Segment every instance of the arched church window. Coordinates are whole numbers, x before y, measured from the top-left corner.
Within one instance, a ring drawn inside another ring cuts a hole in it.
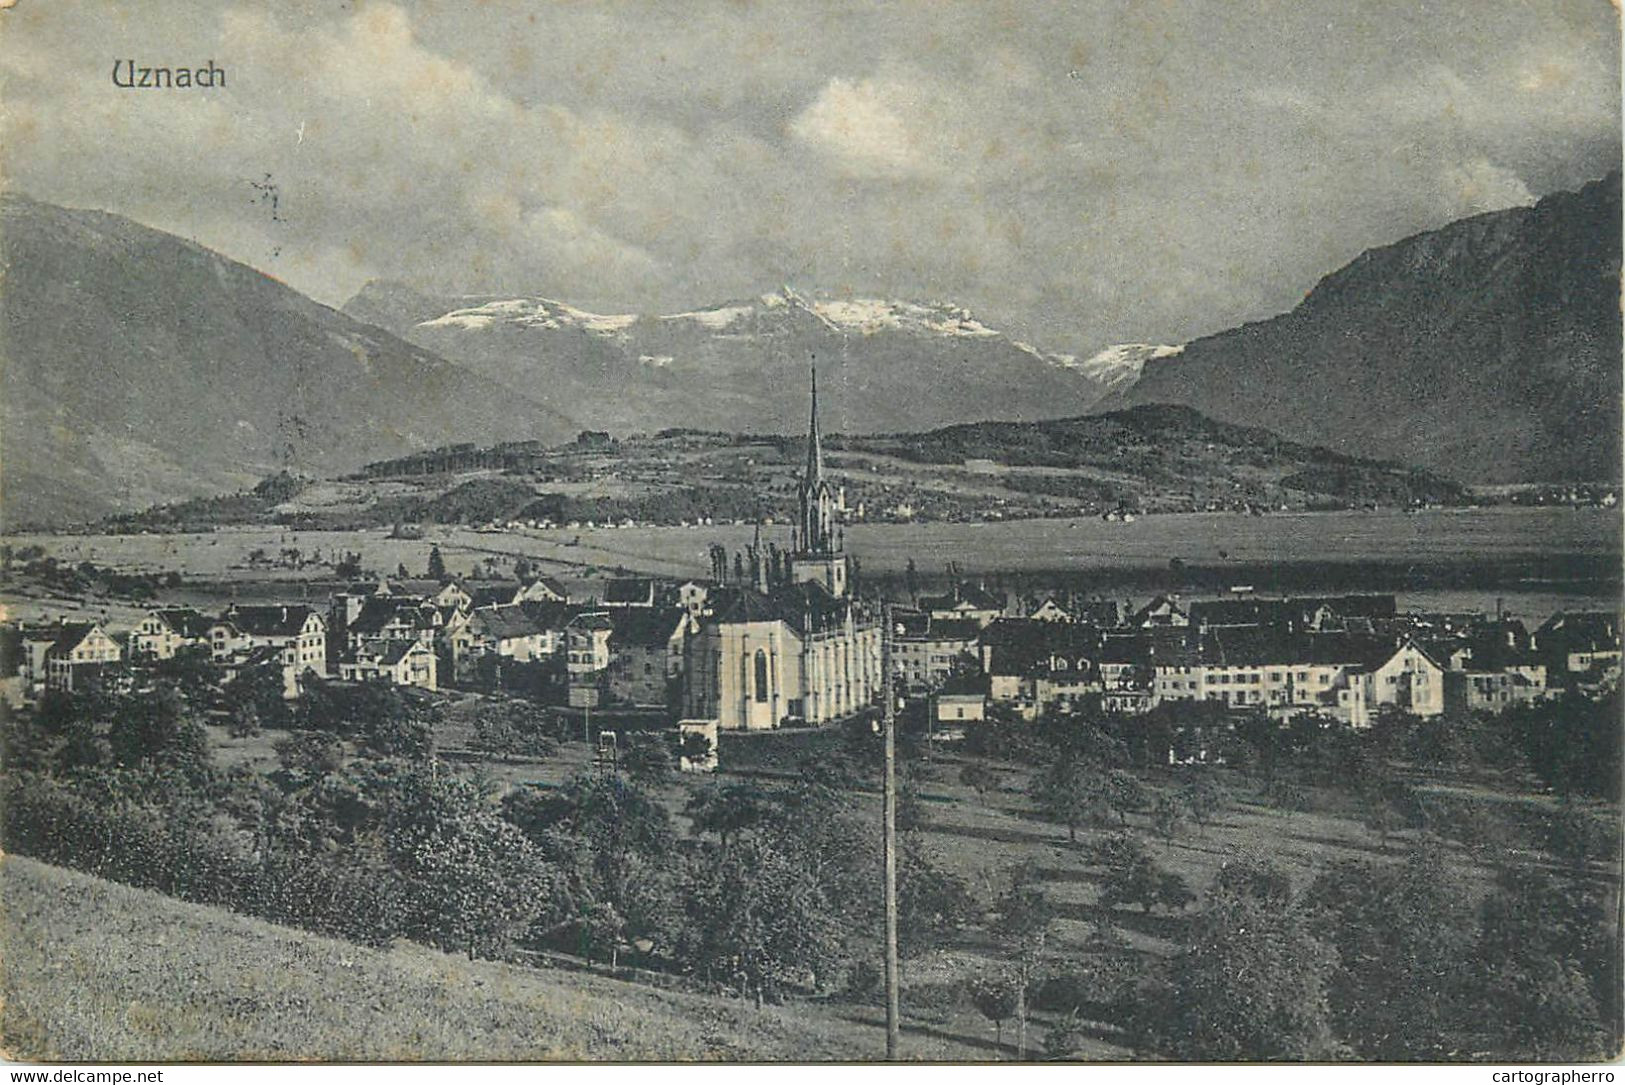
[[[766,703],[768,699],[768,663],[766,654],[764,650],[758,649],[755,655],[754,675],[755,681],[755,700],[759,703]]]

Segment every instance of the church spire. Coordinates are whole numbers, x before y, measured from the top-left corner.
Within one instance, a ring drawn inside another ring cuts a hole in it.
[[[834,545],[834,497],[829,482],[825,479],[818,419],[816,364],[811,368],[812,396],[805,471],[799,487],[800,507],[798,550],[803,553],[824,555],[831,553]]]
[[[823,465],[818,420],[818,406],[816,365],[815,360],[811,365],[811,403],[806,470],[804,484],[810,487],[816,487],[823,479]]]

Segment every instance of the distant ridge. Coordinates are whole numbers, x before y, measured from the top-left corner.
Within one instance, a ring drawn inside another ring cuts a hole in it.
[[[0,296],[0,481],[5,525],[82,519],[174,499],[238,489],[282,468],[321,475],[350,469],[376,457],[459,441],[569,437],[576,427],[562,414],[516,396],[415,345],[315,302],[271,278],[208,249],[113,214],[63,208],[15,194],[0,197],[0,255],[5,281]]]
[[[1473,483],[1618,479],[1621,465],[1621,175],[1617,172],[1574,193],[1553,194],[1535,205],[1483,214],[1367,252],[1326,278],[1291,313],[1189,343],[1178,357],[1146,360],[1139,381],[1100,402],[1096,409],[1160,402],[1187,404],[1215,418],[1268,428],[1285,436],[1355,454],[1405,460]]]
[[[624,434],[682,427],[722,431],[797,432],[804,424],[807,366],[816,357],[829,425],[850,432],[875,432],[987,419],[1031,420],[1081,413],[1096,402],[1107,388],[1066,355],[1046,353],[984,323],[966,308],[949,303],[811,295],[789,287],[685,312],[662,314],[599,314],[550,298],[528,296],[448,295],[433,297],[398,283],[368,283],[343,308],[529,397],[570,404],[570,413],[585,425]]]

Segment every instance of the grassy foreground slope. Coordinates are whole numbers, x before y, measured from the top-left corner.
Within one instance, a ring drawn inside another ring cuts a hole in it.
[[[883,1031],[848,1021],[808,1020],[787,1010],[645,988],[595,976],[476,962],[406,943],[384,950],[368,950],[10,855],[0,865],[0,1046],[10,1059],[112,1062],[263,1060],[424,1061],[505,1060],[823,1060],[871,1057],[883,1051]]]

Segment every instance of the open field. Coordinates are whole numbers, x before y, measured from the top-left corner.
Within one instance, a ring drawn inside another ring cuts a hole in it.
[[[1507,592],[1604,599],[1617,595],[1621,521],[1617,509],[1497,508],[1395,512],[1280,513],[1259,517],[1222,513],[1150,515],[1127,525],[1090,518],[981,523],[849,524],[847,546],[870,576],[896,576],[912,560],[927,577],[954,560],[965,574],[1088,577],[1096,590],[1109,591],[1156,574],[1158,589],[1181,586],[1168,570],[1175,560],[1189,568],[1190,588],[1248,583],[1270,591],[1269,577],[1286,590],[1317,590],[1295,584],[1292,570],[1328,591],[1327,574],[1366,583],[1372,571],[1384,571],[1383,590],[1427,592],[1474,590],[1492,605],[1495,594]],[[189,535],[33,535],[8,537],[14,547],[37,545],[61,562],[89,561],[133,571],[180,570],[195,591],[250,596],[280,592],[285,599],[324,593],[331,568],[308,563],[304,568],[250,567],[250,554],[296,548],[309,558],[359,551],[364,569],[388,576],[400,566],[421,575],[431,546],[439,545],[452,574],[467,574],[488,562],[507,572],[519,556],[588,597],[617,569],[675,577],[707,575],[713,542],[736,549],[750,542],[755,525],[482,531],[459,527],[428,527],[422,540],[392,539],[386,531],[321,532],[250,526]],[[788,529],[770,524],[763,533],[770,540]]]

